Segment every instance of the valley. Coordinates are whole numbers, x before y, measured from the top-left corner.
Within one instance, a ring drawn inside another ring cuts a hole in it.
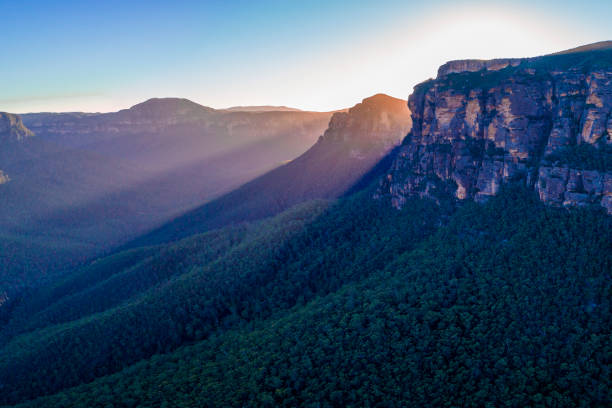
[[[607,407],[612,403],[612,217],[612,42],[607,41],[536,57],[449,61],[439,67],[437,77],[418,84],[406,102],[379,92],[346,109],[314,113],[284,106],[259,105],[214,109],[178,97],[155,99],[112,113],[0,113],[0,407],[339,407],[468,406]]]

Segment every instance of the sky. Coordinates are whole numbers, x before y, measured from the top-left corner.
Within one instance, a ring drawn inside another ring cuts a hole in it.
[[[452,59],[536,56],[612,38],[612,1],[522,0],[507,1],[395,0],[314,0],[136,1],[0,0],[2,48],[0,52],[0,111],[16,112],[67,111],[107,112],[126,108],[152,97],[185,97],[203,105],[219,108],[240,105],[283,105],[310,110],[333,110],[352,106],[366,97],[380,92],[406,99],[416,84],[435,76],[439,65]]]

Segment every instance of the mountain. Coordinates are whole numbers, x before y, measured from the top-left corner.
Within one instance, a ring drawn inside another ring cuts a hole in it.
[[[0,283],[0,289],[42,283],[44,279],[109,250],[187,211],[208,201],[301,154],[313,145],[326,128],[332,114],[312,112],[224,112],[205,107],[185,99],[163,98],[149,100],[125,110],[101,114],[79,113],[44,113],[17,115],[3,114],[1,118],[0,155],[1,184],[0,191]]]
[[[544,202],[558,206],[601,206],[612,214],[612,47],[610,42],[602,42],[547,56],[521,59],[473,60],[452,61],[440,67],[437,78],[417,85],[409,100],[414,125],[411,134],[405,139],[391,170],[381,184],[379,195],[390,197],[395,207],[402,207],[407,197],[414,195],[434,197],[448,193],[459,199],[485,200],[498,192],[503,183],[518,180],[536,192]]]
[[[301,202],[318,198],[330,199],[339,197],[348,191],[365,176],[376,177],[378,173],[370,173],[380,161],[395,148],[411,128],[410,114],[405,101],[382,94],[377,94],[364,100],[345,112],[334,113],[325,132],[312,148],[299,157],[247,183],[239,188],[176,219],[130,244],[135,245],[153,244],[177,239],[231,223],[258,219],[276,214]]]
[[[148,100],[131,108],[107,114],[28,114],[22,115],[25,124],[40,137],[68,147],[77,147],[138,161],[154,170],[172,168],[203,158],[217,158],[233,150],[265,142],[270,150],[269,156],[280,155],[278,162],[296,157],[313,144],[327,126],[331,113],[305,112],[264,112],[260,115],[253,115],[246,112],[231,112],[219,111],[180,98],[163,98]],[[262,154],[258,149],[251,155]]]

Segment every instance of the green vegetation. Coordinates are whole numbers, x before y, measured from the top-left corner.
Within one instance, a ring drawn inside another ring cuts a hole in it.
[[[426,151],[429,152],[433,152],[443,154],[450,154],[452,151],[452,144],[450,143],[431,143],[426,146]]]
[[[597,147],[593,145],[584,143],[579,145],[564,147],[553,153],[547,155],[545,159],[552,164],[556,166],[567,166],[571,168],[586,170],[594,170],[606,172],[612,171],[612,146],[602,143]]]
[[[518,67],[509,66],[503,69],[494,71],[489,71],[485,70],[470,72],[469,71],[449,74],[443,79],[439,80],[438,90],[443,92],[446,91],[458,91],[465,92],[477,88],[481,88],[486,89],[499,86],[502,82],[521,76]]]
[[[612,219],[603,213],[583,209],[568,211],[545,207],[531,194],[520,188],[509,188],[483,205],[467,203],[433,234],[435,228],[447,215],[427,201],[411,201],[401,213],[357,194],[329,207],[316,202],[246,228],[242,239],[212,262],[198,260],[183,273],[112,310],[14,337],[1,351],[0,368],[4,403],[15,402],[45,394],[60,393],[26,403],[22,407],[40,407],[346,406],[609,406],[611,399],[611,320]],[[187,245],[187,240],[175,244],[174,249]]]
[[[612,64],[612,50],[596,50],[592,51],[553,55],[523,59],[518,66],[509,66],[503,69],[492,71],[483,70],[472,72],[463,72],[448,74],[444,79],[438,79],[438,82],[442,81],[438,86],[438,91],[465,91],[470,89],[479,88],[487,89],[498,86],[505,81],[520,82],[525,79],[542,82],[553,80],[550,72],[574,70],[585,73],[600,69],[609,69]],[[530,74],[524,70],[532,70]]]
[[[213,334],[252,322],[261,320],[336,290],[348,282],[359,279],[383,268],[387,259],[392,258],[434,231],[440,209],[427,202],[419,203],[412,211],[398,212],[385,204],[370,200],[367,192],[345,199],[322,214],[324,203],[314,202],[301,206],[263,223],[250,225],[245,236],[225,253],[205,260],[201,253],[209,251],[207,245],[192,245],[193,238],[169,246],[163,259],[167,267],[155,272],[153,262],[141,273],[137,264],[60,299],[24,322],[21,335],[12,321],[9,325],[13,331],[5,334],[7,343],[0,353],[0,382],[12,391],[1,396],[6,403],[55,391],[114,372],[158,353],[168,352],[185,343],[204,339]],[[154,276],[164,270],[174,271],[179,263],[183,267],[170,279],[159,280],[153,287],[145,271],[149,269]],[[195,250],[189,258],[169,256],[186,252],[187,245]],[[221,241],[233,228],[215,232]],[[125,296],[126,288],[139,287],[140,291],[130,291],[131,297]]]

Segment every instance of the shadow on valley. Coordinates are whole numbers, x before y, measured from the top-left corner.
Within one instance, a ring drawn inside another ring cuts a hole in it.
[[[590,405],[603,405],[609,398],[609,376],[600,370],[611,350],[606,333],[610,326],[611,220],[601,210],[548,208],[523,187],[507,187],[483,205],[469,202],[454,210],[452,201],[410,200],[401,212],[382,200],[370,200],[374,186],[336,201],[311,200],[270,219],[223,228],[160,246],[133,249],[97,261],[48,288],[42,288],[17,305],[1,333],[0,368],[1,399],[6,404],[57,393],[21,406],[62,406],[105,407],[109,400],[120,406],[190,406],[200,403],[211,406],[336,404],[344,403],[377,405],[383,401],[437,406],[498,404],[531,405],[543,400],[561,406],[584,400]]]
[[[297,158],[247,183],[233,191],[194,210],[127,244],[124,248],[168,242],[232,223],[255,220],[274,215],[304,201],[315,199],[334,199],[346,194],[359,191],[383,174],[391,164],[395,148],[410,130],[412,121],[405,101],[382,94],[377,94],[364,100],[345,112],[334,113],[324,135],[307,151]]]
[[[6,389],[18,391],[2,394],[14,400],[44,394],[112,373],[137,361],[158,353],[168,352],[183,344],[206,338],[216,331],[239,326],[248,321],[263,319],[335,290],[347,282],[381,268],[386,258],[408,247],[434,230],[436,216],[421,218],[425,213],[438,211],[435,207],[421,205],[418,219],[405,212],[399,212],[381,203],[356,196],[335,204],[325,201],[308,202],[269,220],[213,231],[161,247],[131,250],[97,261],[58,284],[37,291],[14,308],[11,318],[2,331],[3,348],[0,359],[0,381]],[[44,375],[46,368],[63,372],[37,387],[30,385],[20,391],[18,385],[33,375]],[[69,368],[61,362],[73,361]]]
[[[87,260],[101,255],[186,211],[229,191],[307,150],[325,130],[333,112],[277,111],[227,111],[211,109],[184,99],[165,98],[150,100],[118,112],[99,114],[73,113],[48,113],[17,115],[0,113],[0,259],[0,292],[43,284]]]

